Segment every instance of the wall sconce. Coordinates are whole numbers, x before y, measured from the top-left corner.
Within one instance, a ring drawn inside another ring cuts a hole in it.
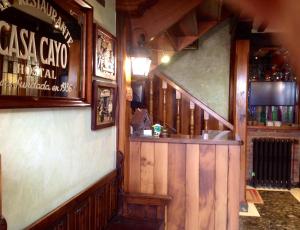
[[[131,48],[130,52],[131,64],[132,74],[135,76],[141,76],[145,77],[148,75],[150,68],[151,62],[151,58],[150,60],[151,55],[149,51],[150,50],[145,47],[145,36],[144,34],[140,34],[138,42],[138,47]]]

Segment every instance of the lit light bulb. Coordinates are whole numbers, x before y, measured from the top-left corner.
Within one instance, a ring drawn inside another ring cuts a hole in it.
[[[165,54],[164,54],[161,59],[161,62],[165,64],[169,63],[170,61],[170,56]]]

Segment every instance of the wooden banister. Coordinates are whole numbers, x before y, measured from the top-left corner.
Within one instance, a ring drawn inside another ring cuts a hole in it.
[[[219,121],[221,123],[226,127],[231,130],[235,129],[234,128],[234,126],[228,121],[213,110],[207,106],[207,105],[200,101],[189,93],[189,92],[178,85],[166,75],[157,69],[156,69],[150,74],[153,74],[160,78],[163,81],[167,82],[168,86],[169,85],[177,91],[188,98],[192,102],[196,105],[198,106],[212,117]]]

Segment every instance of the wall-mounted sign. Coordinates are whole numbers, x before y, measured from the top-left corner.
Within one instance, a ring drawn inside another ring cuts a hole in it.
[[[79,0],[75,1],[70,0],[64,1],[52,0],[0,0],[0,108],[25,107],[72,106],[79,106],[88,105],[91,101],[91,83],[92,33],[92,10],[90,6],[83,1]]]

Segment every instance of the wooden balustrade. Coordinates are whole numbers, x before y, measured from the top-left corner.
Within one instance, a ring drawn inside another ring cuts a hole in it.
[[[149,79],[149,112],[150,118],[153,122],[153,76],[150,76]]]
[[[163,126],[166,126],[167,109],[166,107],[167,99],[167,94],[166,96],[167,90],[167,83],[164,81],[162,81],[163,97]]]
[[[190,135],[194,135],[195,134],[194,131],[195,131],[194,126],[194,118],[195,104],[192,102],[190,102]]]
[[[180,92],[176,91],[176,130],[177,132],[175,133],[179,134],[181,129],[180,126],[180,120],[181,122],[180,114],[180,110],[181,96]]]
[[[203,103],[195,98],[186,91],[180,87],[167,77],[157,71],[151,74],[146,84],[146,92],[148,92],[146,106],[149,110],[149,115],[154,123],[160,123],[164,126],[169,129],[169,133],[173,133],[191,135],[201,135],[203,130],[207,131],[210,130],[233,130],[233,125],[212,110]]]

